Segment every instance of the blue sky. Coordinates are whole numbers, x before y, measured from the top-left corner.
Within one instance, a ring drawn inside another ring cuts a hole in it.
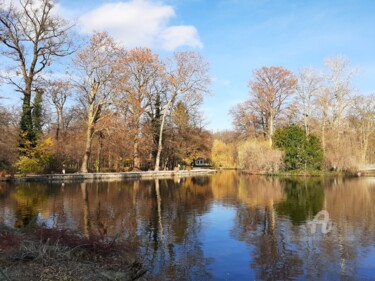
[[[148,0],[115,1],[95,0],[60,0],[60,10],[64,15],[78,20],[80,31],[87,33],[94,29],[107,29],[111,35],[127,43],[129,47],[140,46],[152,47],[158,54],[167,55],[176,50],[186,49],[199,51],[205,55],[211,64],[211,74],[213,78],[212,95],[206,98],[202,108],[209,128],[214,131],[231,128],[231,118],[227,111],[248,96],[247,82],[251,77],[252,70],[262,66],[283,66],[293,71],[309,66],[323,69],[323,60],[328,56],[343,55],[350,60],[352,65],[359,68],[360,72],[354,80],[354,86],[362,93],[373,92],[375,88],[375,1],[371,0],[255,0]]]

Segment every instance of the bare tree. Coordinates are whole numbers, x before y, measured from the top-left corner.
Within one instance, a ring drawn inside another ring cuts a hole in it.
[[[257,131],[265,132],[266,129],[261,119],[262,114],[260,114],[253,108],[253,104],[248,100],[245,101],[239,103],[230,110],[230,114],[232,115],[233,120],[233,124],[235,128],[236,132],[237,132],[246,139],[250,137],[257,137]]]
[[[327,73],[325,75],[328,90],[333,102],[332,125],[336,131],[336,138],[337,146],[339,146],[340,138],[342,133],[342,129],[345,110],[347,109],[350,104],[351,100],[351,96],[354,91],[351,85],[351,79],[356,70],[350,67],[350,63],[346,58],[339,56],[335,57],[325,59],[325,64],[328,69]]]
[[[55,137],[57,141],[61,135],[64,136],[66,130],[65,125],[66,124],[65,120],[65,116],[64,112],[67,99],[71,96],[71,91],[70,86],[68,83],[61,80],[56,80],[54,81],[48,81],[46,87],[45,87],[47,95],[49,96],[50,100],[56,111],[56,115],[57,119],[56,126],[57,124]]]
[[[249,82],[251,101],[254,105],[256,112],[258,112],[263,120],[267,130],[266,132],[268,140],[272,145],[272,138],[274,131],[275,121],[281,112],[288,98],[294,93],[297,81],[292,72],[282,67],[262,67],[262,68],[254,70],[253,77]]]
[[[81,173],[88,173],[88,163],[91,153],[91,147],[95,132],[98,131],[96,127],[98,122],[102,117],[103,112],[115,101],[115,95],[118,91],[119,71],[120,59],[123,54],[123,51],[106,32],[98,32],[93,34],[87,47],[79,51],[73,61],[74,65],[77,67],[79,80],[75,80],[73,83],[79,94],[79,101],[85,109],[87,126],[85,151],[81,167]]]
[[[151,49],[143,48],[137,48],[129,51],[127,56],[121,60],[124,73],[126,73],[127,78],[122,88],[125,93],[126,107],[128,111],[130,122],[129,122],[133,136],[133,166],[135,169],[139,169],[141,164],[139,152],[139,141],[142,125],[142,121],[152,105],[152,102],[156,96],[161,94],[159,85],[164,69],[157,55],[152,53]]]
[[[311,127],[310,121],[311,123],[312,110],[314,103],[319,91],[322,86],[322,82],[321,78],[317,75],[313,69],[309,67],[304,69],[299,72],[298,77],[298,83],[296,89],[297,95],[297,99],[298,107],[302,108],[303,122],[304,128],[307,135],[311,134],[310,133]]]
[[[332,99],[329,93],[329,91],[325,86],[318,91],[317,96],[315,100],[315,104],[318,110],[317,111],[318,116],[320,123],[321,138],[323,151],[325,154],[327,145],[326,136],[327,128],[329,124],[329,118],[330,110],[332,107]]]
[[[178,97],[188,96],[192,99],[201,97],[204,94],[208,93],[208,84],[211,82],[208,74],[208,64],[200,54],[193,52],[178,52],[174,54],[173,59],[169,60],[166,65],[166,77],[168,85],[168,101],[163,109],[162,119],[161,121],[158,147],[155,166],[155,171],[159,171],[161,153],[163,146],[163,132],[166,118],[173,104]]]
[[[9,68],[2,77],[9,83],[15,86],[17,91],[23,94],[22,114],[20,124],[21,132],[20,147],[24,147],[25,141],[35,142],[35,134],[33,130],[31,98],[33,92],[38,87],[37,83],[44,69],[52,63],[53,58],[64,56],[71,54],[71,40],[69,35],[69,31],[72,26],[68,24],[65,20],[55,14],[54,11],[56,4],[55,0],[19,0],[19,6],[13,3],[7,4],[1,3],[0,10],[0,40],[4,48],[2,54],[10,60]]]
[[[351,108],[349,118],[351,123],[355,130],[358,139],[361,152],[361,156],[362,164],[365,164],[369,145],[370,137],[375,134],[375,95],[372,94],[367,96],[360,96],[356,97],[354,102]]]

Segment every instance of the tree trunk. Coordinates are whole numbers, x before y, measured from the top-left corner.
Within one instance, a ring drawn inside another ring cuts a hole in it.
[[[269,142],[272,148],[273,142],[272,138],[274,133],[274,131],[273,133],[274,125],[274,118],[272,115],[269,117],[269,121],[268,136]]]
[[[88,192],[86,183],[81,183],[81,187],[83,206],[83,213],[84,231],[83,230],[84,234],[85,237],[89,237],[91,233],[91,227],[90,214],[89,203]]]
[[[362,158],[362,164],[366,164],[366,159],[368,147],[369,137],[370,137],[366,130],[363,134],[363,146],[361,158]]]
[[[94,126],[93,124],[89,123],[87,132],[86,137],[85,153],[84,155],[81,167],[81,173],[87,173],[88,171],[88,163],[91,153],[91,148],[93,136],[95,131]]]
[[[98,157],[97,172],[101,172],[102,164],[101,158],[102,159],[103,144],[104,146],[103,142],[103,138],[101,134],[99,136],[99,142],[98,153]]]
[[[133,169],[138,170],[140,170],[140,159],[138,150],[139,140],[138,141],[139,129],[137,124],[137,128],[134,136],[133,145]]]
[[[20,129],[21,129],[19,142],[19,146],[21,149],[30,146],[30,144],[33,148],[36,144],[35,134],[34,133],[32,119],[31,97],[31,89],[26,89],[23,94],[24,94],[23,101],[22,110],[22,114],[20,124]]]
[[[159,140],[157,153],[155,167],[154,171],[159,171],[160,161],[161,154],[162,150],[162,138],[164,127],[166,116],[169,110],[169,108],[176,96],[176,94],[174,94],[170,100],[169,100],[163,113],[162,120],[160,126]]]
[[[325,135],[326,127],[325,129],[326,124],[326,120],[324,115],[322,122],[322,128],[321,126],[322,133],[321,131],[322,139],[322,145],[323,153],[325,156],[326,148]]]
[[[155,106],[155,113],[152,117],[151,123],[152,123],[153,143],[153,145],[151,153],[152,164],[155,165],[156,160],[157,156],[159,139],[160,135],[160,131],[161,113],[161,98],[159,92],[156,97]]]

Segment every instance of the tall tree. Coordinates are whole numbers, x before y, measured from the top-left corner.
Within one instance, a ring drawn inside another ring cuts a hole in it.
[[[127,78],[124,84],[123,91],[125,91],[126,107],[129,112],[129,125],[130,125],[133,137],[133,167],[136,169],[140,169],[141,163],[139,152],[139,142],[142,125],[142,119],[144,119],[147,112],[150,112],[150,107],[155,99],[161,95],[160,91],[161,89],[160,84],[161,76],[164,70],[157,55],[152,53],[151,49],[143,48],[137,48],[129,51],[126,57],[122,59],[122,66],[126,74]]]
[[[97,127],[96,127],[104,112],[109,106],[115,102],[115,95],[118,91],[119,74],[120,58],[124,55],[123,51],[111,37],[106,32],[98,32],[93,34],[87,47],[79,51],[73,61],[78,71],[77,76],[79,80],[74,81],[74,85],[78,92],[80,101],[85,110],[86,124],[86,141],[84,154],[81,167],[81,173],[88,173],[88,165],[91,153],[91,146]]]
[[[345,114],[345,110],[347,110],[350,104],[351,100],[351,96],[353,93],[353,89],[351,85],[351,80],[353,75],[355,74],[356,70],[351,67],[349,60],[340,56],[335,57],[330,57],[325,60],[325,64],[327,68],[327,73],[324,75],[326,76],[327,88],[332,99],[333,104],[332,121],[332,125],[336,131],[336,145],[339,146],[341,136],[343,128],[343,121]]]
[[[318,93],[322,86],[321,79],[314,71],[311,67],[303,69],[299,72],[298,77],[298,84],[296,88],[297,96],[297,100],[298,106],[302,115],[303,123],[306,134],[309,135],[311,128],[311,118],[313,106]]]
[[[198,104],[193,104],[186,101],[179,100],[171,111],[171,115],[166,125],[166,129],[164,134],[165,138],[164,144],[165,148],[163,152],[164,163],[167,167],[172,169],[179,164],[185,165],[191,163],[198,158],[210,158],[210,153],[212,145],[212,138],[210,133],[204,130],[201,126],[201,121],[198,119],[203,119],[197,110]]]
[[[297,81],[292,72],[282,67],[262,67],[262,68],[254,70],[253,77],[249,82],[251,101],[264,122],[266,129],[265,133],[270,143],[272,144],[272,136],[273,136],[276,118],[279,116],[288,98],[294,93]]]
[[[54,10],[56,4],[55,0],[19,0],[19,5],[13,3],[7,4],[1,3],[0,10],[0,40],[4,48],[2,54],[10,60],[9,69],[8,74],[4,77],[7,82],[15,86],[17,91],[23,94],[22,114],[20,124],[21,131],[20,136],[20,148],[24,147],[26,142],[35,145],[36,137],[33,126],[31,101],[33,93],[44,69],[49,66],[54,58],[69,55],[71,52],[71,40],[69,36],[69,31],[72,26],[68,24],[65,20],[57,16]]]
[[[208,93],[208,84],[211,82],[208,74],[208,64],[200,54],[195,52],[178,52],[174,54],[173,58],[168,61],[166,65],[166,80],[168,84],[168,95],[167,102],[163,110],[160,126],[159,140],[157,154],[155,164],[155,171],[158,171],[160,167],[160,159],[163,146],[163,134],[166,118],[172,106],[178,97],[189,96],[190,99],[198,99],[202,97],[202,95]]]

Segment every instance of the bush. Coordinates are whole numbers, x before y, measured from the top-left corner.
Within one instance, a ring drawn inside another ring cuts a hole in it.
[[[284,164],[286,170],[309,169],[315,170],[319,170],[322,168],[323,160],[323,152],[320,141],[316,136],[310,135],[306,135],[305,131],[301,128],[295,125],[277,129],[273,137],[274,146],[284,151]]]
[[[243,143],[239,146],[238,151],[238,159],[240,168],[249,171],[253,173],[266,173],[277,172],[282,166],[282,158],[283,154],[280,150],[274,149],[268,144],[270,143],[263,141],[251,140]]]
[[[235,149],[233,145],[224,143],[224,142],[218,140],[214,140],[212,149],[211,153],[211,157],[213,165],[216,167],[230,168],[234,168],[236,167],[235,154]]]
[[[21,156],[15,164],[16,168],[18,169],[20,173],[24,174],[33,173],[44,173],[50,171],[50,169],[56,168],[60,165],[56,162],[60,162],[59,158],[52,154],[52,150],[53,142],[51,138],[49,138],[38,144],[34,149],[30,147],[24,150],[24,156]]]

